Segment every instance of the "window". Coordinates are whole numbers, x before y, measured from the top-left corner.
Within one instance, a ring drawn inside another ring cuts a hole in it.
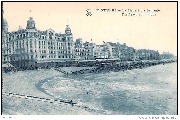
[[[22,42],[22,46],[24,47],[24,39]]]
[[[29,36],[32,37],[32,33],[30,31]]]
[[[21,40],[19,44],[19,45],[21,49]]]
[[[17,40],[16,48],[18,48],[18,42]]]
[[[35,43],[35,49],[36,47],[36,40],[35,38],[34,45]]]

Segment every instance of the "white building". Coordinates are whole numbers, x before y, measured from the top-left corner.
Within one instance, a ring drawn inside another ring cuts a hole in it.
[[[109,59],[113,58],[112,49],[111,45],[109,43],[105,43],[105,41],[103,45],[96,45],[95,50],[95,58],[102,58]]]
[[[85,50],[84,45],[82,39],[83,38],[78,38],[80,39],[76,39],[75,44],[74,42],[75,46],[74,51],[75,55],[75,59],[78,60],[82,59],[83,61],[85,58]]]
[[[7,23],[4,19],[3,24],[3,52],[3,60],[7,62],[8,61],[16,65],[20,66],[18,67],[29,66],[33,63],[33,64],[41,62],[56,62],[68,60],[73,59],[75,58],[74,53],[74,47],[73,36],[70,29],[69,25],[66,26],[64,34],[58,33],[57,34],[54,30],[50,29],[43,31],[37,30],[35,26],[35,22],[31,16],[27,22],[27,26],[26,29],[19,28],[19,30],[17,31],[11,32],[7,32]],[[11,57],[6,57],[9,56]]]

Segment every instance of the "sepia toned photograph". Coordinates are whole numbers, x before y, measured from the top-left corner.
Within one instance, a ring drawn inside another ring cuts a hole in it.
[[[1,2],[1,71],[1,114],[4,115],[177,115],[177,102],[177,44],[177,2],[11,2]]]

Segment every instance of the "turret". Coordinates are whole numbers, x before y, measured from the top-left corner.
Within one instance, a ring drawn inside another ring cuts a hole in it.
[[[7,19],[3,19],[3,27],[2,25],[3,29],[3,32],[7,33],[8,31],[8,24],[6,20]]]
[[[27,26],[26,29],[35,29],[35,22],[31,16],[27,22]]]
[[[73,34],[71,32],[70,26],[69,28],[69,25],[66,25],[65,34],[69,35]]]

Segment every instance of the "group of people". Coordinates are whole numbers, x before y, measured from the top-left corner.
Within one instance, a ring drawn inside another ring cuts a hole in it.
[[[174,61],[135,61],[137,62],[131,61],[133,62],[123,62],[119,64],[107,63],[103,62],[105,63],[100,63],[97,65],[96,63],[96,67],[95,67],[91,69],[85,69],[74,71],[72,73],[72,71],[68,73],[69,72],[64,71],[59,68],[54,69],[56,70],[63,73],[67,75],[69,74],[76,75],[88,73],[92,73],[107,72],[113,71],[115,72],[122,71],[124,72],[125,70],[138,69],[138,68],[141,69],[145,67],[154,66],[154,65],[163,64],[172,62]]]

